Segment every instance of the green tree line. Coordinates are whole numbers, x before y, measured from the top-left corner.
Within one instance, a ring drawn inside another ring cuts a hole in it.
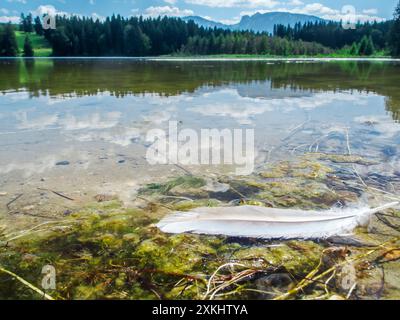
[[[356,55],[369,55],[373,54],[375,50],[382,50],[390,52],[394,56],[400,56],[400,1],[395,10],[394,16],[393,20],[377,23],[379,22],[356,23],[354,28],[343,28],[342,22],[326,21],[309,22],[304,24],[298,23],[293,26],[275,25],[273,33],[274,36],[284,38],[291,40],[301,40],[309,42],[316,42],[324,46],[334,49],[350,48],[349,53]]]
[[[109,17],[102,21],[84,17],[56,17],[56,30],[43,30],[40,23],[40,19],[22,15],[21,20],[20,30],[27,32],[33,29],[40,35],[44,36],[51,45],[54,56],[154,56],[179,53],[188,55],[197,54],[207,55],[212,54],[260,54],[283,55],[306,55],[327,54],[333,51],[315,42],[311,43],[303,41],[293,41],[264,34],[257,34],[253,32],[244,32],[205,28],[197,25],[192,21],[186,22],[178,18],[165,17],[151,18],[136,17],[126,18],[119,15]]]
[[[279,25],[275,25],[273,34],[205,28],[197,25],[192,21],[186,22],[178,18],[166,17],[151,18],[135,17],[125,18],[119,15],[114,15],[102,21],[90,18],[77,16],[56,18],[56,29],[43,30],[40,17],[21,14],[20,30],[27,33],[34,32],[45,37],[52,47],[54,56],[154,56],[170,54],[204,55],[213,54],[252,54],[289,55],[308,55],[327,54],[345,48],[349,54],[369,56],[377,50],[387,50],[396,56],[400,55],[400,2],[395,11],[394,20],[380,23],[358,23],[355,29],[344,29],[340,22],[321,22],[301,24],[297,23],[294,27]],[[18,52],[12,25],[8,24],[0,26],[0,56],[15,56]],[[31,43],[27,37],[24,47],[24,55],[29,56],[33,55]]]
[[[314,41],[331,48],[335,49],[339,49],[345,46],[350,46],[354,43],[358,43],[366,36],[371,38],[374,44],[378,49],[382,49],[386,48],[387,44],[390,40],[388,36],[393,23],[392,21],[378,23],[378,22],[369,23],[369,22],[363,24],[359,23],[356,24],[354,29],[349,29],[343,28],[342,22],[324,21],[319,22],[310,22],[302,25],[298,22],[294,27],[281,25],[276,25],[274,29],[274,35],[280,37],[296,40],[302,39],[304,41]]]

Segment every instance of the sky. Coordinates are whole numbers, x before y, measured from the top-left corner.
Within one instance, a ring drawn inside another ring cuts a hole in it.
[[[230,24],[239,22],[242,16],[274,11],[282,11],[309,14],[332,20],[339,20],[352,14],[356,19],[361,21],[374,20],[381,21],[392,18],[395,7],[399,0],[46,0],[0,0],[0,22],[18,22],[21,12],[37,15],[50,14],[83,15],[101,19],[114,13],[126,16],[157,16],[161,15],[176,16],[186,16],[197,15],[208,19]]]

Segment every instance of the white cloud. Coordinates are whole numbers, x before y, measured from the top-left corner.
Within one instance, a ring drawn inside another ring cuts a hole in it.
[[[372,9],[367,9],[363,10],[363,13],[367,15],[374,15],[378,14],[378,10],[374,8],[370,8]]]
[[[16,16],[0,16],[0,23],[9,23],[7,22],[15,23],[19,23],[20,19],[20,17]]]
[[[140,137],[140,133],[138,129],[134,128],[116,128],[115,130],[109,131],[95,131],[84,133],[75,137],[76,140],[82,142],[86,142],[101,141],[118,145],[124,147],[126,147],[132,144],[132,140],[139,139]]]
[[[164,6],[157,7],[151,6],[145,10],[145,12],[144,16],[153,17],[163,16],[180,17],[193,15],[194,13],[193,11],[188,9],[184,9],[182,10],[176,7]]]
[[[298,0],[292,0],[288,2],[288,5],[295,6],[300,6],[304,4],[302,1]]]
[[[69,131],[82,130],[92,130],[107,129],[115,127],[118,123],[122,115],[120,112],[111,112],[104,114],[96,113],[78,117],[70,114],[62,118],[56,114],[33,118],[28,116],[27,112],[16,112],[16,118],[19,122],[17,126],[18,129],[43,130],[51,128],[57,128]]]
[[[31,13],[37,16],[49,15],[53,16],[57,15],[64,16],[64,15],[68,16],[69,14],[69,13],[57,10],[53,5],[41,5],[35,10]]]
[[[18,112],[16,115],[17,120],[20,122],[17,126],[18,129],[26,130],[27,129],[41,130],[46,129],[53,126],[57,124],[58,119],[58,115],[48,115],[40,117],[32,118],[28,118],[27,112]]]
[[[275,98],[271,99],[253,98],[243,97],[234,89],[224,89],[219,91],[202,95],[206,102],[199,105],[195,105],[187,110],[206,116],[217,117],[230,117],[242,125],[252,124],[258,116],[270,111],[288,109],[286,110],[301,109],[310,110],[328,106],[334,102],[349,103],[356,105],[363,105],[369,96],[361,94],[355,95],[348,92],[334,94],[329,92],[325,93],[317,93],[311,96],[299,97]],[[215,107],[215,101],[222,95],[226,102],[218,105],[218,108]]]
[[[377,16],[377,9],[367,9],[354,15],[350,15],[340,9],[334,9],[317,2],[306,4],[300,0],[290,0],[286,1],[274,0],[185,0],[185,2],[191,4],[216,8],[243,8],[254,9],[252,10],[246,10],[241,12],[240,16],[249,15],[253,15],[256,13],[281,12],[286,12],[311,15],[317,16],[325,19],[338,21],[342,20],[347,21],[359,21],[363,22],[372,21],[385,21],[385,19]],[[233,19],[224,21],[225,23],[230,24],[237,22],[239,19]]]
[[[280,4],[280,2],[276,0],[185,0],[186,3],[197,5],[212,7],[226,8],[231,7],[256,8],[262,7],[265,8],[272,8]]]
[[[11,3],[16,2],[14,3],[19,3],[26,4],[27,3],[26,0],[7,0],[7,2]]]
[[[23,177],[27,178],[33,175],[41,174],[56,167],[56,162],[76,154],[76,151],[72,148],[66,148],[55,154],[35,158],[28,162],[26,159],[17,159],[4,165],[0,165],[0,174],[7,174],[11,172],[20,171],[23,173]]]
[[[231,25],[239,23],[241,19],[241,17],[235,17],[231,19],[223,19],[213,20],[227,25]]]
[[[331,14],[335,14],[339,11],[323,5],[320,3],[311,3],[313,4],[308,4],[301,9],[299,9],[303,12],[310,14],[317,14],[322,15]]]
[[[92,114],[85,117],[79,117],[79,119],[73,115],[69,115],[65,118],[60,120],[59,123],[63,126],[65,130],[76,130],[89,129],[93,130],[98,129],[104,129],[111,128],[117,125],[122,114],[118,112],[111,112],[106,114],[102,117],[99,113]]]
[[[302,2],[297,0],[294,0],[288,3],[289,4],[295,5],[296,2],[300,4],[293,8],[283,7],[273,8],[273,10],[269,9],[248,11],[243,11],[239,14],[242,16],[247,15],[253,15],[256,13],[281,12],[285,12],[317,16],[327,20],[341,21],[339,20],[348,21],[358,21],[362,22],[373,21],[381,22],[387,20],[381,17],[377,16],[376,17],[377,11],[376,9],[368,9],[361,12],[363,13],[348,14],[350,13],[344,11],[331,8],[320,3],[315,3],[307,4],[303,6]]]
[[[105,21],[106,19],[105,17],[94,12],[91,16],[94,20]]]

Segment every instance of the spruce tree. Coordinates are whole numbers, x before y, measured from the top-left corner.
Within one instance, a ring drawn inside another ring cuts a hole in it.
[[[32,45],[32,44],[29,37],[27,35],[25,38],[23,52],[23,56],[26,57],[33,57],[34,55],[34,51]]]
[[[31,13],[27,15],[26,20],[26,27],[24,31],[30,33],[34,31],[33,26],[33,17]]]
[[[18,47],[14,28],[11,24],[12,23],[7,23],[4,27],[2,34],[0,38],[0,56],[13,57],[17,55],[18,51]]]
[[[389,42],[390,47],[392,55],[395,56],[400,56],[400,0],[399,3],[396,8],[395,10],[394,17],[394,21],[390,31]]]
[[[350,51],[350,55],[354,55],[353,56],[358,54],[359,50],[358,46],[356,42],[354,42],[351,47]]]
[[[375,49],[372,38],[371,37],[370,35],[367,40],[365,51],[365,55],[368,56],[370,56],[374,54],[375,50]]]
[[[21,13],[20,17],[20,21],[19,30],[23,32],[25,32],[26,28],[26,18],[24,13]]]
[[[42,23],[39,17],[37,17],[39,16],[35,17],[34,22],[34,29],[36,33],[36,34],[41,35],[43,35],[43,28]]]

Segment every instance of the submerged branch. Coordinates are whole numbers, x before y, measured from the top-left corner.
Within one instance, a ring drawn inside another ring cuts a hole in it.
[[[316,268],[308,275],[293,289],[284,294],[274,298],[274,300],[285,300],[297,294],[316,281],[321,279],[335,271],[337,268],[342,266],[350,262],[354,262],[367,257],[375,253],[379,250],[384,248],[388,245],[400,241],[400,237],[397,237],[381,244],[375,248],[363,254],[358,255],[355,257],[344,261],[340,263],[335,265],[327,270],[323,272],[316,276],[322,264],[322,257],[320,262]]]

